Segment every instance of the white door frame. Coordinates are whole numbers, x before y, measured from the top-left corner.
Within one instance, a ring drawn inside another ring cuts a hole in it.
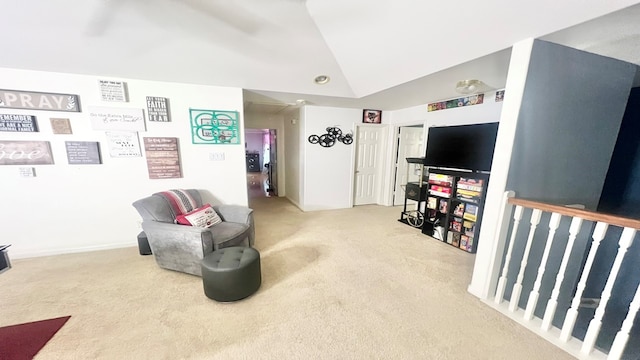
[[[355,124],[353,132],[354,139],[351,163],[352,163],[352,169],[350,178],[351,180],[349,207],[354,207],[355,197],[356,177],[355,175],[357,163],[356,159],[358,135],[358,131],[360,127],[374,127],[382,129],[384,136],[380,143],[381,165],[381,169],[385,169],[387,160],[386,156],[383,155],[387,153],[389,139],[388,141],[389,136],[388,132],[391,127],[387,124]],[[377,197],[377,203],[380,204],[384,198],[383,196],[385,179],[386,175],[384,170],[380,172],[380,184]]]
[[[391,128],[392,131],[390,139],[387,143],[391,142],[391,150],[387,158],[389,163],[387,167],[386,178],[388,179],[387,184],[388,185],[384,192],[385,193],[384,198],[383,205],[388,206],[393,206],[393,194],[395,186],[394,176],[395,178],[395,165],[397,160],[398,144],[397,137],[400,127],[422,125],[424,133],[423,136],[423,142],[422,153],[426,152],[426,142],[428,129],[426,119],[421,121],[414,121],[410,122],[393,124]]]

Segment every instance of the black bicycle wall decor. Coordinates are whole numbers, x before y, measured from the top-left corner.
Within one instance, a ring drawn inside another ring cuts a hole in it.
[[[327,127],[326,129],[327,133],[320,135],[311,135],[308,137],[308,141],[313,144],[318,144],[323,147],[331,147],[335,145],[336,141],[342,142],[343,144],[348,145],[353,144],[353,137],[352,133],[343,134],[342,130],[340,128],[333,126],[335,127]]]

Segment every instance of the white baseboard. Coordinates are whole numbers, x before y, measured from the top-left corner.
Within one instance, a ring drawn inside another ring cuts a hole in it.
[[[96,251],[113,249],[137,246],[137,242],[117,243],[102,245],[73,248],[52,249],[28,251],[10,251],[11,248],[7,249],[11,252],[8,254],[12,260],[19,259],[49,256],[76,253]]]

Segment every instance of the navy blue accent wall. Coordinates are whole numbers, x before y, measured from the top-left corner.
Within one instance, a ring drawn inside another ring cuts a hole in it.
[[[613,153],[598,207],[598,211],[616,214],[627,217],[640,218],[640,88],[633,88],[631,92]]]

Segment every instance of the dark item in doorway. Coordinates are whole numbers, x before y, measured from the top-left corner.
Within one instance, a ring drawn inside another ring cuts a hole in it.
[[[344,134],[341,129],[336,126],[332,127],[327,127],[326,129],[327,133],[320,135],[310,135],[307,140],[312,144],[318,144],[323,147],[330,147],[334,146],[336,142],[341,142],[346,145],[349,145],[353,143],[353,137],[352,133]]]
[[[139,253],[141,255],[152,255],[152,251],[149,244],[146,234],[144,232],[140,232],[137,237],[138,241]]]
[[[1,273],[10,269],[11,267],[11,263],[9,258],[6,249],[12,245],[0,245],[0,273]]]

